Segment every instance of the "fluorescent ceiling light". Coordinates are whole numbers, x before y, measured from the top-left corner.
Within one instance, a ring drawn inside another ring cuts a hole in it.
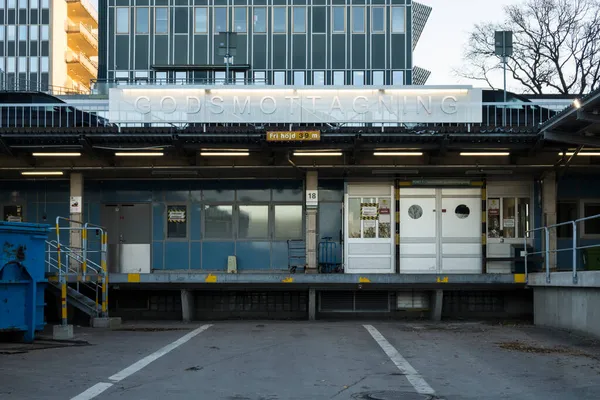
[[[44,152],[40,152],[38,153],[32,153],[32,156],[37,157],[77,157],[81,156],[81,153],[77,152],[59,152],[55,153],[49,152],[48,153]]]
[[[576,155],[579,156],[600,156],[600,152],[580,152]],[[567,156],[572,156],[576,153],[574,152],[561,153],[563,152],[559,153],[560,156],[566,155]]]
[[[421,156],[424,154],[421,152],[400,152],[397,151],[393,152],[374,152],[373,155],[376,156]]]
[[[117,152],[116,151],[115,156],[134,157],[157,157],[162,156],[165,154],[162,152]]]
[[[461,152],[460,155],[463,156],[508,156],[511,154],[508,152]]]
[[[234,149],[214,148],[201,148],[203,149],[199,149],[203,152],[249,152],[249,149]]]
[[[249,156],[249,152],[247,151],[230,151],[226,152],[200,152],[200,156]]]
[[[299,151],[292,154],[295,156],[342,156],[343,154],[342,152],[336,151],[338,152],[332,151],[310,151],[303,152]]]
[[[62,176],[64,172],[60,171],[25,171],[20,173],[22,174],[20,175],[27,176]]]

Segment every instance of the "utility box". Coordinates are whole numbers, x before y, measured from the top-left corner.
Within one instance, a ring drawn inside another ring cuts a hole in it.
[[[35,332],[44,329],[44,292],[46,284],[45,273],[45,244],[48,237],[49,225],[41,224],[10,222],[0,222],[0,332],[24,332],[24,341],[29,342],[34,340]]]
[[[236,256],[228,256],[228,260],[227,271],[229,273],[237,273],[237,261]]]

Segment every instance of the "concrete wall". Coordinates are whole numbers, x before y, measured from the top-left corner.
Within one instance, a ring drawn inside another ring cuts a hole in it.
[[[585,287],[534,287],[534,322],[536,325],[547,326],[579,331],[594,335],[600,337],[600,287],[593,288]]]

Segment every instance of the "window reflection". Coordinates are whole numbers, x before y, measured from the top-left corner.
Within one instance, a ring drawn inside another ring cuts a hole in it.
[[[261,238],[268,238],[268,205],[258,205],[254,206],[239,206],[239,238],[250,238],[254,239]]]
[[[229,239],[232,237],[233,229],[233,214],[232,206],[228,205],[225,206],[221,205],[205,205],[205,234],[206,238],[225,238]]]
[[[279,239],[297,239],[302,238],[303,234],[302,229],[302,205],[275,205],[275,236]]]
[[[360,209],[360,205],[361,201],[360,198],[349,198],[348,222],[349,238],[361,238],[361,228]]]

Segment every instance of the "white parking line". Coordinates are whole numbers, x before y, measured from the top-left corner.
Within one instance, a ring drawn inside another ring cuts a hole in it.
[[[78,395],[72,398],[71,400],[87,400],[92,399],[100,394],[112,386],[114,384],[110,383],[101,382],[91,387],[85,391]]]
[[[431,387],[425,380],[411,365],[385,338],[377,329],[370,325],[363,325],[391,360],[406,377],[407,379],[419,394],[428,395],[435,395],[435,391]]]
[[[108,378],[110,380],[115,383],[120,381],[139,371],[154,361],[180,346],[207,329],[213,325],[211,324],[206,324],[185,335],[179,339],[167,345]],[[88,400],[97,396],[113,385],[112,383],[106,383],[102,382],[95,385],[70,400]]]

